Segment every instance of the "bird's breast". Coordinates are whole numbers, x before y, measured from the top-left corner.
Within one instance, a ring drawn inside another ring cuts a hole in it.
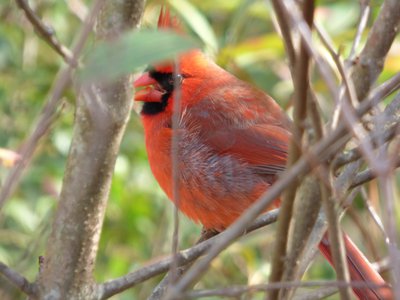
[[[249,165],[232,155],[218,153],[202,141],[202,137],[195,132],[183,129],[179,137],[179,146],[177,150],[177,167],[179,194],[179,209],[196,222],[200,222],[206,227],[221,230],[228,226],[268,188],[269,184],[258,175],[254,171]],[[169,198],[173,201],[172,160],[171,142],[172,138],[172,128],[162,128],[155,134],[146,136],[146,145],[151,169],[156,179]]]

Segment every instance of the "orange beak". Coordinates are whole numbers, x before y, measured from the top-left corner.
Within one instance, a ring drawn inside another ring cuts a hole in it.
[[[148,72],[145,72],[138,78],[134,81],[134,86],[135,88],[142,87],[147,87],[136,92],[135,93],[135,98],[134,96],[135,101],[152,102],[160,102],[162,101],[162,97],[164,94],[164,92],[158,89],[159,86],[157,81],[151,77],[150,76]]]

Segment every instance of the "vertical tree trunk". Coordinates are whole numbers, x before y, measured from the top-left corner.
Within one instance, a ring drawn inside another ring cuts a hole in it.
[[[112,175],[122,136],[130,114],[132,100],[128,76],[112,82],[92,85],[82,87],[77,102],[73,137],[69,154],[61,193],[50,237],[46,248],[44,264],[38,280],[40,299],[98,299],[98,294],[93,275],[99,239],[109,192]],[[124,31],[138,26],[141,18],[145,0],[118,0],[116,1],[105,1],[97,19],[96,34],[98,39],[114,38]]]

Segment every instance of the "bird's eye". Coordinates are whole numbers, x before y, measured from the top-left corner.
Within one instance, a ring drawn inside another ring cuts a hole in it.
[[[176,74],[174,77],[174,75],[170,77],[169,82],[170,85],[174,86],[175,84],[180,85],[182,83],[183,79],[183,78],[182,74]]]

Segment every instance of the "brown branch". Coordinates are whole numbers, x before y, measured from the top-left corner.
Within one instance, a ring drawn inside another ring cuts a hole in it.
[[[354,37],[348,60],[350,61],[354,59],[354,57],[356,54],[356,50],[358,47],[360,43],[362,35],[365,30],[369,16],[370,12],[370,0],[360,0],[360,11],[361,11],[357,28],[357,31],[355,37]]]
[[[376,245],[375,246],[374,240],[371,235],[370,227],[369,223],[364,222],[357,212],[354,208],[355,207],[350,206],[346,211],[347,216],[349,216],[355,225],[358,229],[361,237],[365,242],[365,244],[367,248],[371,254],[373,260],[375,261],[379,260],[379,257]]]
[[[285,13],[280,2],[280,0],[271,0],[277,19],[284,42],[285,49],[289,59],[289,67],[293,70],[296,62],[296,54],[293,43],[290,27],[285,15]]]
[[[367,208],[368,212],[370,215],[375,224],[378,228],[379,230],[382,234],[382,238],[383,240],[387,240],[388,238],[384,228],[383,222],[382,221],[371,202],[368,198],[367,192],[365,187],[363,187],[360,189],[362,198],[365,206]]]
[[[206,297],[231,297],[238,298],[246,294],[257,292],[264,292],[269,291],[273,289],[283,289],[299,287],[324,287],[328,288],[330,287],[335,288],[348,287],[346,288],[352,287],[363,288],[361,287],[382,288],[389,286],[386,284],[381,285],[370,283],[363,281],[354,281],[350,282],[338,281],[308,281],[304,282],[300,281],[283,281],[274,283],[245,286],[233,286],[225,288],[220,289],[208,290],[199,290],[186,293],[183,293],[179,296],[183,296],[190,299]]]
[[[0,262],[0,274],[2,275],[23,292],[27,295],[32,297],[36,297],[38,293],[37,287],[36,284],[30,283],[27,279],[17,272],[6,265],[4,263]]]
[[[181,103],[181,88],[177,73],[180,69],[178,60],[176,60],[174,66],[174,92],[173,110],[172,121],[172,132],[176,133],[172,135],[171,145],[172,178],[173,182],[172,191],[174,205],[174,226],[172,240],[172,253],[174,258],[168,274],[168,278],[163,281],[171,285],[183,274],[184,270],[178,268],[176,257],[179,247],[179,217],[180,201],[181,197],[179,191],[180,191],[179,182],[179,163],[180,159],[179,146],[181,137],[180,136],[180,121],[182,112]]]
[[[190,268],[191,264],[189,263],[178,267],[178,263],[176,255],[177,252],[173,252],[174,256],[172,257],[174,258],[171,265],[170,270],[153,290],[151,294],[148,298],[148,300],[158,300],[163,298],[167,291],[168,287],[172,284],[186,272]],[[208,230],[204,228],[201,232],[200,238],[198,240],[195,244],[196,245],[209,239],[218,234],[218,232],[212,230]],[[175,274],[172,273],[173,268],[175,268]]]
[[[341,154],[335,158],[334,163],[334,170],[335,170],[343,166],[362,158],[362,154],[358,146],[346,152]],[[397,126],[392,126],[386,130],[382,135],[382,133],[372,132],[369,136],[371,142],[374,146],[378,146],[377,144],[377,140],[378,138],[385,142],[385,143],[392,140],[396,136]]]
[[[171,256],[160,261],[144,267],[136,271],[113,280],[111,280],[99,285],[100,299],[106,299],[135,285],[167,271],[170,267],[174,258]],[[204,241],[188,249],[178,252],[175,259],[180,267],[191,263],[208,251],[212,245],[219,242],[220,239],[223,239],[226,233],[224,231],[218,235]],[[275,209],[264,214],[257,218],[246,230],[246,234],[270,224],[276,222],[279,210]]]
[[[297,296],[293,299],[296,300],[317,300],[324,299],[337,293],[338,292],[338,288],[336,287],[325,287],[310,291],[301,295],[295,295]]]
[[[289,147],[289,152],[287,166],[289,168],[298,160],[301,155],[301,143],[304,131],[304,121],[306,117],[309,80],[309,68],[310,56],[303,41],[302,41],[299,55],[296,59],[294,84],[295,90],[295,98],[293,120],[293,135]],[[284,272],[285,258],[287,254],[288,248],[289,229],[292,218],[293,209],[296,192],[299,182],[295,181],[288,185],[282,199],[281,208],[281,212],[278,219],[277,237],[272,262],[272,267],[269,282],[276,282],[280,281]],[[304,1],[303,8],[303,16],[305,21],[311,30],[313,24],[314,10],[314,0]],[[272,290],[268,297],[275,300],[279,294],[279,290]]]
[[[400,288],[399,284],[400,280],[400,272],[399,251],[397,239],[398,239],[398,233],[396,215],[396,205],[395,186],[396,178],[393,172],[386,174],[380,174],[378,181],[382,191],[382,195],[385,202],[384,210],[386,219],[385,222],[388,240],[386,242],[387,244],[389,257],[391,265],[391,279],[393,291],[393,295],[394,299],[400,298]]]
[[[108,198],[114,167],[123,133],[130,116],[132,101],[131,89],[129,83],[129,76],[110,82],[94,83],[80,88],[76,109],[73,134],[64,177],[62,189],[51,232],[45,252],[45,261],[38,281],[41,299],[98,299],[98,291],[94,283],[93,274],[101,229]],[[144,1],[109,1],[99,0],[94,2],[90,15],[97,18],[96,27],[96,37],[102,40],[120,35],[121,33],[138,25],[144,8]]]
[[[53,28],[43,23],[42,21],[30,7],[26,0],[16,0],[17,5],[23,10],[27,18],[30,22],[40,37],[52,48],[60,55],[61,55],[65,62],[73,68],[77,67],[77,62],[76,58],[73,54],[67,47],[60,43],[56,36],[55,32]]]
[[[301,278],[299,271],[300,265],[305,248],[315,227],[319,214],[321,206],[321,192],[320,185],[324,185],[314,176],[310,175],[303,180],[302,184],[298,187],[298,191],[296,195],[292,224],[291,225],[287,257],[285,258],[284,271],[281,280],[284,281],[292,281]],[[295,290],[282,290],[280,294],[280,299],[290,299]]]
[[[360,101],[363,100],[378,77],[382,70],[384,65],[384,61],[389,50],[399,29],[400,19],[400,1],[396,0],[386,0],[383,4],[378,16],[371,29],[366,43],[358,58],[354,62],[354,67],[352,71],[352,79],[357,92],[357,96]]]
[[[354,188],[358,186],[360,186],[372,180],[377,178],[377,176],[375,172],[372,169],[368,169],[358,173],[354,178],[350,185],[350,188]],[[398,158],[398,160],[396,163],[393,167],[395,168],[399,168],[400,166],[400,158]]]
[[[390,141],[397,136],[397,131],[399,127],[400,117],[400,93],[393,100],[385,109],[383,113],[384,117],[384,124],[380,125],[386,130],[383,132],[378,128],[374,130],[370,133],[368,137],[370,141],[368,142],[376,147],[381,146],[378,144],[382,144]],[[344,165],[357,160],[361,158],[362,154],[358,146],[353,149],[336,157],[333,163],[334,170]]]

